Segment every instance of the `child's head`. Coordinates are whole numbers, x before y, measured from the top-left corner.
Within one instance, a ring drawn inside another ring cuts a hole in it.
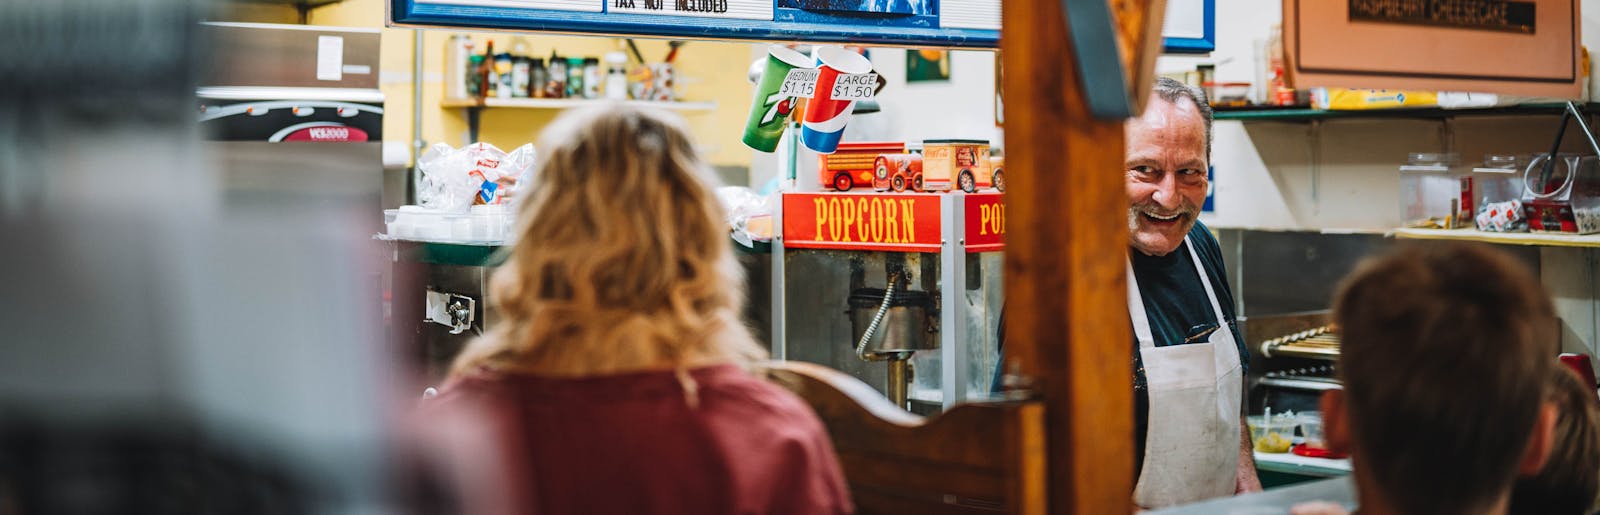
[[[1545,402],[1548,379],[1558,349],[1552,301],[1526,266],[1487,246],[1437,243],[1403,246],[1391,254],[1366,262],[1343,283],[1333,305],[1342,340],[1338,371],[1345,390],[1330,393],[1324,401],[1324,420],[1330,447],[1353,454],[1357,480],[1362,486],[1362,503],[1380,502],[1401,513],[1469,513],[1489,509],[1504,500],[1517,473],[1537,471],[1547,453],[1554,408]]]
[[[1557,405],[1559,413],[1552,440],[1552,452],[1544,467],[1536,476],[1518,478],[1513,489],[1510,512],[1514,515],[1581,515],[1595,512],[1595,499],[1600,492],[1600,400],[1593,385],[1584,385],[1577,375],[1564,367],[1559,367],[1551,373],[1552,383],[1548,398]]]

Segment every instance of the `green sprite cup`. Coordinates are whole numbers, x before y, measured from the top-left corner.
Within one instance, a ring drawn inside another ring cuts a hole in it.
[[[781,136],[787,124],[787,119],[794,106],[795,98],[780,95],[779,91],[789,71],[798,68],[809,68],[814,66],[813,60],[801,53],[778,44],[769,45],[765,66],[754,95],[752,106],[742,140],[748,146],[758,151],[773,152],[777,147]]]

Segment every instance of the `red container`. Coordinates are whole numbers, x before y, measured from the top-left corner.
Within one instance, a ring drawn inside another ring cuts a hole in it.
[[[1592,367],[1590,358],[1587,354],[1571,353],[1563,353],[1558,357],[1562,364],[1574,370],[1582,378],[1586,385],[1592,389],[1597,385],[1596,378]]]

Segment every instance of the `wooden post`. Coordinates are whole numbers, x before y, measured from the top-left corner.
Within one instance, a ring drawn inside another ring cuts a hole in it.
[[[1005,266],[1007,356],[1033,383],[1045,402],[1049,507],[1053,514],[1130,514],[1133,483],[1132,345],[1126,305],[1127,200],[1124,191],[1124,134],[1121,120],[1093,120],[1085,106],[1074,54],[1059,0],[1006,0],[1003,5],[1002,62],[1008,187],[1006,197],[1009,230]],[[1148,41],[1149,22],[1151,2],[1118,2],[1115,7],[1125,41]],[[1134,81],[1149,77],[1143,48],[1121,56]]]

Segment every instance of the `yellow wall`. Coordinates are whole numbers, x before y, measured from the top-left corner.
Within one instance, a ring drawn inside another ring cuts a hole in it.
[[[715,165],[749,166],[750,151],[739,142],[753,89],[744,77],[752,56],[749,43],[692,42],[682,47],[675,62],[682,100],[716,102],[717,108],[708,112],[682,112],[707,159]],[[384,140],[409,143],[412,132],[413,28],[384,28],[381,45],[381,88],[386,97]],[[424,35],[424,81],[422,95],[422,138],[428,145],[442,142],[460,147],[468,132],[465,112],[461,109],[442,109],[444,48],[451,31],[425,30]],[[482,110],[479,138],[506,150],[534,141],[542,127],[558,113],[549,110],[499,108]],[[514,40],[524,40],[532,56],[548,56],[553,48],[565,56],[597,56],[619,48],[619,38],[494,33],[471,33],[477,50],[491,37],[497,51],[510,50]],[[348,0],[313,10],[307,20],[309,24],[356,27],[383,27],[385,19],[385,0]],[[667,54],[666,41],[636,40],[646,59],[659,60]]]

